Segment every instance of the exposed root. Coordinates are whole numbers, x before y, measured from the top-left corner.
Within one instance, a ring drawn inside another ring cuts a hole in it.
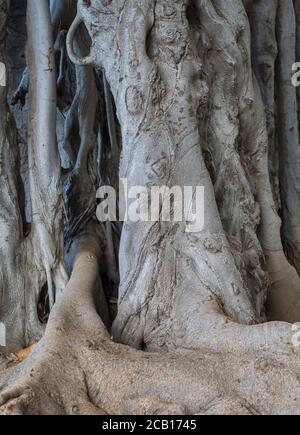
[[[195,351],[157,354],[146,353],[112,342],[95,310],[93,294],[99,275],[99,264],[101,253],[93,237],[85,236],[76,242],[77,252],[72,276],[66,289],[52,310],[45,335],[25,361],[19,365],[12,384],[4,385],[0,397],[0,413],[8,415],[55,414],[81,415],[88,414],[100,415],[106,414],[255,414],[298,413],[300,408],[300,366],[299,357],[291,351],[288,355],[263,353],[249,354],[244,353],[232,354]]]

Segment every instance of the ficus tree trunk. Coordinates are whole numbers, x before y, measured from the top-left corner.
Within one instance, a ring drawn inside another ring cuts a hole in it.
[[[3,150],[0,199],[1,209],[1,321],[10,326],[17,320],[23,326],[10,332],[6,354],[40,338],[37,304],[42,291],[48,295],[43,302],[50,313],[44,334],[27,359],[18,365],[2,363],[0,409],[3,414],[161,414],[253,414],[300,413],[299,343],[296,322],[300,322],[299,235],[299,143],[297,93],[290,80],[298,45],[297,23],[300,18],[298,1],[268,0],[247,1],[237,0],[81,0],[75,1],[53,0],[27,0],[27,57],[29,90],[28,131],[29,189],[22,189],[18,167],[16,126],[9,120],[5,89],[1,89],[1,145]],[[95,216],[97,187],[109,184],[115,187],[118,174],[130,187],[143,186],[150,192],[152,187],[204,187],[204,227],[191,232],[188,216],[180,222],[158,220],[146,222],[98,222]],[[22,195],[31,198],[30,232],[24,234],[25,218],[22,208]],[[1,18],[3,55],[9,1],[2,1]],[[27,91],[23,85],[17,92],[17,99]],[[64,260],[70,275],[69,283],[65,271]]]

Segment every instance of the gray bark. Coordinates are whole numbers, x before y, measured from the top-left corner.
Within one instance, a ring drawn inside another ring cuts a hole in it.
[[[278,43],[279,51],[278,74],[278,87],[277,91],[278,99],[278,121],[280,164],[280,185],[282,202],[283,220],[283,229],[284,239],[288,256],[299,272],[300,268],[299,264],[300,228],[298,218],[300,209],[299,198],[299,174],[300,154],[298,120],[298,112],[296,96],[296,89],[289,85],[291,77],[290,67],[296,60],[295,56],[296,52],[296,26],[294,9],[292,1],[284,2],[281,0],[278,7]]]
[[[1,129],[2,136],[5,131],[10,132],[8,137],[3,136],[3,165],[5,169],[3,183],[1,208],[6,212],[2,212],[1,233],[3,240],[3,267],[1,275],[2,299],[2,311],[1,320],[5,323],[7,331],[7,341],[6,352],[17,350],[39,339],[43,332],[43,327],[38,318],[37,307],[42,288],[47,282],[50,304],[54,303],[55,294],[61,292],[68,280],[63,263],[62,193],[60,185],[60,167],[55,132],[56,95],[55,80],[55,68],[53,57],[52,31],[47,0],[39,2],[28,2],[28,37],[32,42],[29,46],[28,58],[32,67],[30,72],[32,83],[30,88],[29,133],[28,143],[30,192],[32,218],[30,231],[25,230],[25,215],[21,213],[19,196],[22,191],[19,185],[20,174],[18,164],[17,134],[6,103],[7,88],[2,88],[2,122],[9,123]],[[5,33],[5,18],[3,14],[2,33],[3,37]],[[6,13],[8,13],[9,2],[4,2]],[[33,28],[32,21],[37,24]],[[40,38],[35,36],[40,32]]]

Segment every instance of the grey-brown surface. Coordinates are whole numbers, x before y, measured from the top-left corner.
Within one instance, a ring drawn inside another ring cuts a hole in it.
[[[6,325],[7,341],[0,364],[0,414],[300,414],[300,342],[295,323],[300,321],[299,234],[300,220],[299,92],[291,83],[292,65],[298,60],[300,7],[299,0],[50,0],[0,0],[0,61],[7,64],[9,88],[0,86],[0,321]],[[101,185],[117,186],[119,177],[127,179],[129,188],[135,186],[205,186],[204,229],[193,233],[186,232],[187,222],[101,222],[96,221],[96,188]],[[23,55],[27,33],[26,63]]]

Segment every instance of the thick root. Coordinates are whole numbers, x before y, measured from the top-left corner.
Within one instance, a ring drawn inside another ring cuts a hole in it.
[[[241,352],[234,354],[209,352],[180,350],[175,353],[144,353],[112,341],[94,307],[93,292],[98,279],[100,252],[93,238],[83,241],[77,241],[77,254],[71,279],[65,291],[52,310],[45,335],[27,359],[17,367],[14,380],[3,385],[0,395],[0,413],[14,415],[49,414],[88,415],[117,414],[273,414],[300,413],[300,358],[291,350],[285,354],[257,353],[248,354]],[[242,334],[242,327],[236,326],[238,335]]]

